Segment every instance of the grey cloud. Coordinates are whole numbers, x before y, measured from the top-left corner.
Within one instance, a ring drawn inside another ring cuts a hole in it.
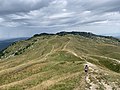
[[[83,27],[88,26],[97,28],[97,26],[101,26],[103,25],[107,27],[108,26],[113,25],[117,28],[120,22],[120,0],[0,0],[0,26],[5,28],[6,27],[15,27],[20,29],[22,27],[33,28],[37,27],[37,31],[39,27],[39,29],[48,30],[57,29],[57,30],[70,28],[72,29],[76,27]],[[29,29],[24,28],[27,32],[28,30]],[[87,30],[90,27],[86,27]]]
[[[120,11],[120,0],[104,0],[102,1],[102,0],[101,1],[98,1],[96,0],[96,2],[87,2],[87,4],[84,6],[88,10],[95,12],[95,13],[117,12],[117,11]],[[91,0],[92,1],[92,0]],[[94,1],[95,1],[95,0]]]
[[[11,1],[7,0],[0,0],[0,14],[4,14],[2,15],[7,14],[13,14],[11,13],[15,14],[13,13],[25,12],[23,13],[28,12],[32,10],[36,10],[41,8],[46,7],[50,4],[48,3],[52,0],[9,0]]]

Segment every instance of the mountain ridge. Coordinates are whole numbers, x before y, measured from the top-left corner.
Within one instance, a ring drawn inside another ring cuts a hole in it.
[[[35,34],[33,37],[45,35],[61,35],[59,36],[71,34],[74,35],[79,35],[87,37],[91,38],[89,37],[100,37],[112,39],[120,41],[120,39],[116,38],[112,36],[107,36],[101,35],[97,35],[90,32],[80,32],[74,31],[70,32],[62,31],[64,32],[59,32],[55,34],[49,33],[47,33]]]
[[[86,34],[85,36],[74,33],[74,34],[59,33],[55,34],[48,34],[44,33],[42,34],[38,34],[33,36],[33,37],[13,44],[3,51],[3,55],[1,56],[0,65],[0,89],[3,90],[62,90],[98,90],[105,90],[120,89],[120,57],[119,59],[120,51],[120,43],[118,40],[114,39],[101,37],[91,36],[91,34]],[[84,70],[84,65],[86,65],[86,63],[89,67],[89,71],[87,76],[85,75]]]

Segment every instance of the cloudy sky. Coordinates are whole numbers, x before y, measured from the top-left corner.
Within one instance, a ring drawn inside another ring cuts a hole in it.
[[[52,33],[60,31],[83,31],[92,32],[98,34],[110,34],[108,35],[116,34],[120,34],[120,0],[0,0],[0,38],[4,38],[23,37],[31,36],[34,34],[44,32],[50,32]]]

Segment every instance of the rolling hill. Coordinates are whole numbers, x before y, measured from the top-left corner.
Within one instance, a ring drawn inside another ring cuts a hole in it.
[[[0,90],[120,90],[120,40],[112,37],[103,36],[99,36],[91,33],[81,32],[59,32],[61,33],[53,34],[49,34],[45,33],[39,34],[34,35],[32,38],[14,43],[0,53]],[[84,72],[84,67],[87,64],[89,67],[89,71],[87,76]]]

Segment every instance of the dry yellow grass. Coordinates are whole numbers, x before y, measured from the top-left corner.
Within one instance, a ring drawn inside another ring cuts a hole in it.
[[[95,88],[95,86],[98,86],[98,90],[104,90],[108,87],[105,86],[111,87],[117,90],[118,89],[120,88],[120,80],[119,65],[118,67],[120,61],[117,57],[120,53],[119,54],[120,48],[120,43],[114,41],[114,44],[111,40],[103,38],[102,39],[98,38],[87,38],[82,36],[76,35],[67,35],[63,36],[53,35],[47,36],[40,36],[32,38],[30,40],[17,43],[14,45],[9,47],[5,52],[8,52],[5,54],[7,58],[3,58],[0,62],[0,90],[84,90],[90,88]],[[88,82],[85,82],[84,65],[88,64],[90,69],[89,70],[89,75],[87,78]],[[116,57],[110,57],[111,52],[117,53]],[[115,69],[110,69],[112,68],[107,65],[109,64],[113,65],[116,64]],[[21,53],[17,55],[13,55],[16,51],[20,51]],[[102,82],[106,82],[108,84],[102,84]],[[113,64],[112,64],[107,61],[113,62]],[[114,70],[118,68],[118,70]]]

